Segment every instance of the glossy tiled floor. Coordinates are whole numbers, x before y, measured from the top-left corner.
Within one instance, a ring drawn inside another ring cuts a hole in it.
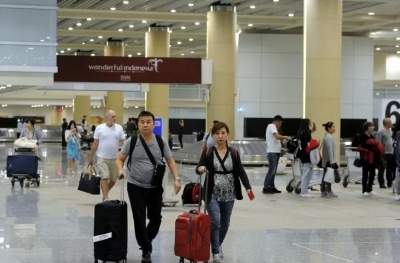
[[[361,197],[360,186],[352,184],[346,189],[339,185],[334,186],[334,191],[341,196],[337,199],[302,199],[292,192],[265,196],[260,193],[266,168],[261,167],[247,169],[252,184],[257,195],[254,201],[245,200],[236,202],[229,233],[223,246],[225,254],[224,262],[239,263],[255,262],[282,263],[338,263],[343,262],[372,263],[395,263],[400,262],[400,202],[396,202],[390,190],[375,189],[379,195],[372,197]],[[42,146],[39,154],[44,158],[40,165],[43,180],[40,188],[21,189],[17,185],[14,191],[10,188],[10,180],[4,178],[4,173],[0,177],[0,263],[26,263],[30,262],[51,263],[74,263],[93,262],[93,207],[102,197],[87,195],[76,190],[78,178],[72,178],[66,175],[67,165],[66,153],[57,145]],[[191,208],[179,204],[175,207],[166,207],[163,211],[163,222],[160,234],[154,242],[153,262],[162,263],[179,262],[173,253],[174,221],[178,214]],[[140,253],[134,236],[132,216],[129,212],[129,245],[128,262],[135,263],[140,262]],[[193,172],[193,167],[180,165],[180,172],[184,178],[184,183],[197,179]],[[288,168],[286,176],[278,176],[276,180],[278,186],[282,191],[292,177]],[[0,150],[0,162],[5,165],[6,156],[13,149],[8,145],[1,145]],[[168,186],[165,191],[168,198],[179,199],[179,196],[172,196],[172,187]],[[112,198],[119,198],[119,183],[112,192]],[[82,152],[80,164],[82,169],[87,152]]]

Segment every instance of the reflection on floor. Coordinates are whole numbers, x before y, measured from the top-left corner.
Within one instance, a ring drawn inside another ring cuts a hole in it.
[[[262,195],[261,190],[266,167],[247,169],[257,199],[251,202],[247,199],[236,202],[229,233],[224,244],[225,262],[236,263],[258,262],[293,263],[336,263],[345,262],[368,263],[396,263],[400,261],[400,202],[396,202],[390,190],[374,189],[379,195],[375,197],[362,197],[360,185],[350,185],[345,189],[339,184],[334,186],[334,191],[341,196],[337,199],[321,199],[318,192],[313,192],[317,197],[313,199],[302,199],[294,193],[286,193],[271,195]],[[30,262],[53,263],[74,263],[93,262],[93,244],[92,240],[94,204],[100,201],[101,197],[87,195],[76,190],[78,178],[72,178],[66,174],[67,168],[66,153],[57,145],[41,146],[40,154],[43,158],[40,166],[43,176],[43,182],[40,188],[21,189],[17,185],[13,191],[9,180],[1,174],[0,193],[0,263],[26,263]],[[160,233],[154,242],[153,262],[161,263],[178,262],[173,252],[174,228],[174,221],[178,214],[192,208],[179,206],[163,208],[163,222]],[[129,211],[129,243],[128,262],[135,263],[140,262],[140,253],[134,236],[132,215]],[[186,183],[197,179],[193,172],[194,167],[180,165],[180,171]],[[284,190],[287,183],[292,177],[289,169],[286,176],[277,176],[276,181],[278,188]],[[0,149],[0,158],[5,167],[6,155],[13,150],[9,145],[2,145]],[[81,153],[80,170],[84,169],[87,153]],[[167,198],[180,198],[171,194],[173,188],[169,185],[166,189]],[[119,183],[110,196],[116,200],[119,196]]]

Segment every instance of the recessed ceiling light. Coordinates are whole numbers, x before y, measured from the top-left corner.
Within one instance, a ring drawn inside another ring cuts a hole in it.
[[[381,94],[377,93],[375,94],[379,96]]]
[[[118,29],[119,32],[122,32],[124,30],[122,29]]]
[[[138,108],[138,106],[135,106],[135,108]]]
[[[80,23],[75,24],[78,26],[79,26],[83,25]]]
[[[83,42],[82,45],[85,45],[85,42]]]
[[[249,27],[252,27],[254,25],[252,24],[248,24]]]
[[[187,28],[184,26],[181,27],[182,31],[183,30]]]
[[[111,11],[115,11],[117,9],[115,7],[111,7],[110,9]]]
[[[195,5],[193,3],[189,3],[189,4],[187,5],[191,7]]]
[[[396,45],[396,48],[399,48],[400,46],[398,45]]]
[[[194,54],[196,52],[192,51],[190,53]]]
[[[186,55],[182,53],[181,56],[182,56]]]
[[[71,27],[69,27],[68,30],[73,30],[73,28]]]
[[[128,57],[132,57],[131,53],[130,55],[129,53]]]
[[[12,85],[8,84],[10,85],[6,85],[6,87],[12,87]]]
[[[94,40],[95,39],[90,39],[90,42],[93,42]]]
[[[379,47],[375,49],[378,51],[381,50]]]
[[[92,53],[91,56],[95,56],[96,55]]]
[[[60,53],[64,53],[64,50],[61,50]]]
[[[85,20],[90,21],[92,20],[92,18],[88,18]]]
[[[147,21],[146,20],[142,20],[142,23],[147,23]]]
[[[67,48],[68,51],[72,50],[70,49],[72,48]]]
[[[137,41],[138,40],[134,40],[135,44]]]
[[[369,12],[368,15],[372,15],[371,16],[376,14],[373,12]]]
[[[393,31],[397,32],[398,30],[398,28],[394,28]]]
[[[51,39],[51,37],[47,37],[47,39]]]
[[[129,25],[129,28],[134,28],[134,25]]]
[[[279,2],[279,0],[273,0],[273,2]]]
[[[171,47],[171,44],[168,46]]]
[[[59,55],[58,51],[56,54],[57,55]]]
[[[294,15],[295,14],[291,13],[287,15],[290,17],[294,17]]]
[[[179,45],[182,43],[179,41],[176,43]]]
[[[398,54],[400,54],[400,51],[397,51]]]
[[[41,41],[40,39],[40,42],[44,42],[43,38]]]
[[[395,85],[395,87],[398,87],[398,85]]]
[[[123,4],[129,4],[129,1],[123,1]]]
[[[189,41],[193,41],[193,38],[190,38]]]
[[[136,54],[140,56],[142,54],[139,52]]]
[[[200,22],[195,22],[195,25],[200,25]]]
[[[172,13],[176,13],[176,10],[172,9],[171,11]]]
[[[257,7],[253,5],[250,6],[251,9],[255,9]]]
[[[396,40],[400,40],[400,37],[397,37]]]
[[[174,32],[170,29],[167,31],[170,33]]]
[[[100,39],[101,39],[104,37],[102,36],[97,37]]]

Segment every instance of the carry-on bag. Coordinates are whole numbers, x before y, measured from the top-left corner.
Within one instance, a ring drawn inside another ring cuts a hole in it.
[[[29,176],[33,178],[37,178],[38,176],[38,164],[39,158],[35,155],[11,155],[7,156],[7,165],[6,169],[7,173],[7,177],[12,177],[18,175],[20,175]]]
[[[201,196],[201,183],[196,183],[193,182],[186,184],[184,188],[183,193],[181,197],[182,201],[182,205],[189,204],[198,204],[199,200],[199,199]]]
[[[128,230],[128,226],[127,205],[124,199],[124,187],[125,181],[121,180],[121,200],[116,200],[106,201],[96,204],[94,214],[94,235],[93,239],[94,243],[94,253],[95,263],[100,261],[107,262],[127,262]]]
[[[210,257],[211,221],[211,217],[206,214],[207,204],[207,191],[208,177],[207,175],[204,183],[205,195],[204,193],[205,199],[204,213],[200,212],[202,198],[199,198],[199,205],[198,210],[191,210],[180,215],[175,222],[175,244],[174,249],[175,255],[180,257],[180,263],[184,263],[185,259],[189,260],[191,262],[208,261]],[[201,193],[201,186],[199,190]]]
[[[81,191],[94,195],[100,195],[100,184],[101,178],[97,175],[96,170],[92,167],[94,166],[89,165],[85,171],[81,173],[80,182],[79,180],[78,190]]]

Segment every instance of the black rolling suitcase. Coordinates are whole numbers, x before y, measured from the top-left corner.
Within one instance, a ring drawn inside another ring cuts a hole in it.
[[[126,262],[127,258],[128,232],[127,203],[124,200],[124,179],[121,182],[121,200],[117,200],[107,201],[100,203],[95,206],[94,219],[94,253],[95,263],[100,261],[107,262]]]

